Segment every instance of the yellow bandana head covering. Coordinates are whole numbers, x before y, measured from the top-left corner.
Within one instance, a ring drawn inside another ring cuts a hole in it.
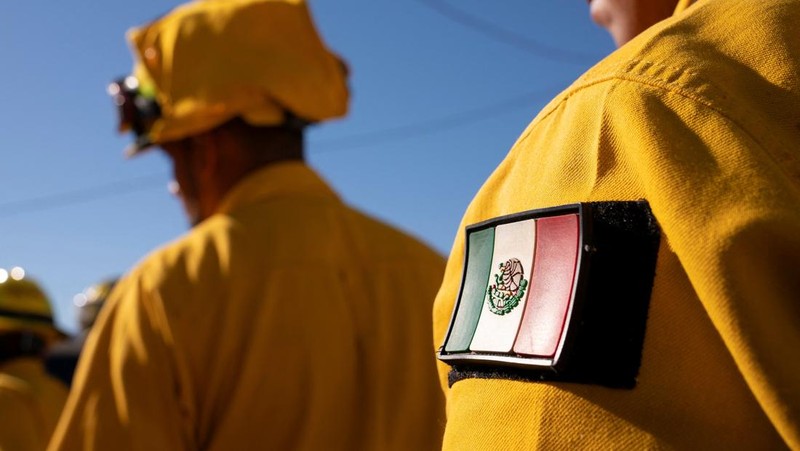
[[[163,17],[145,26],[131,30],[128,34],[136,59],[133,75],[138,79],[141,93],[155,96],[162,114],[148,132],[149,141],[156,144],[181,139],[213,128],[237,116],[254,125],[276,125],[285,122],[288,112],[304,121],[313,122],[342,116],[347,113],[348,95],[346,66],[337,56],[326,48],[315,28],[304,0],[196,0],[179,7]],[[130,154],[138,153],[147,146],[136,146]]]

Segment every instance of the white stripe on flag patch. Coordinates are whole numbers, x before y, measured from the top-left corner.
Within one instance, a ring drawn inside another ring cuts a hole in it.
[[[496,285],[496,277],[502,278],[500,266],[514,259],[519,260],[523,272],[522,279],[529,285],[534,255],[536,227],[534,219],[499,225],[495,229],[495,245],[492,259],[489,286]],[[524,287],[524,293],[519,300],[519,304],[510,311],[502,315],[492,312],[489,303],[490,294],[488,289],[475,334],[470,345],[470,350],[488,352],[510,352],[514,343],[525,307],[525,301],[530,290],[530,285]]]

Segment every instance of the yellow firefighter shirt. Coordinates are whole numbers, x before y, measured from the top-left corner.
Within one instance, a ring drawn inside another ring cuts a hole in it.
[[[438,386],[430,323],[431,306],[444,272],[444,259],[419,242],[344,205],[312,170],[300,162],[271,165],[243,179],[225,198],[219,212],[194,228],[187,236],[149,256],[116,287],[88,339],[86,355],[79,364],[75,385],[50,449],[194,449],[217,450],[249,449],[304,450],[337,449],[439,449],[444,422],[444,399]]]
[[[448,384],[449,365],[439,362],[440,382],[447,397],[447,420],[444,449],[753,449],[800,448],[800,166],[800,42],[797,38],[800,1],[701,0],[684,12],[650,29],[594,67],[550,103],[531,123],[476,196],[464,216],[434,308],[436,347],[443,343],[460,286],[465,255],[464,227],[503,215],[579,202],[647,200],[662,230],[637,385],[630,390],[575,383],[541,382],[471,377]]]
[[[15,451],[27,451],[44,450],[52,434],[67,398],[67,390],[65,386],[45,372],[43,364],[39,359],[26,357],[12,360],[0,365],[0,438],[0,450]]]

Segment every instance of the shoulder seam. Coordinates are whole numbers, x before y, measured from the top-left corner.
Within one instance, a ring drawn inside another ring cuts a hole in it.
[[[597,85],[617,80],[655,88],[684,97],[710,109],[737,127],[764,151],[764,146],[756,136],[708,97],[689,90],[668,80],[656,77],[644,77],[622,72],[617,72],[593,79],[569,88],[560,95],[560,99],[546,109],[541,117],[537,117],[520,138],[519,141],[525,140],[535,128],[557,110],[573,96],[579,92]],[[627,67],[642,63],[652,67],[658,64],[652,62],[639,60],[630,60]],[[696,72],[669,66],[660,66],[668,69],[680,70],[684,73],[695,76]],[[707,87],[715,88],[711,83],[705,83]]]

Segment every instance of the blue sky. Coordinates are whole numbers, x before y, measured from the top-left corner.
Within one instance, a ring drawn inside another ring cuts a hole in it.
[[[307,158],[348,203],[415,235],[446,255],[466,205],[538,110],[586,69],[613,50],[611,38],[590,21],[584,0],[406,0],[402,1],[310,0],[313,15],[327,44],[345,58],[351,67],[352,108],[347,118],[314,127],[307,136]],[[180,205],[166,190],[170,170],[167,159],[156,151],[126,162],[121,154],[130,137],[115,135],[115,112],[105,90],[107,82],[130,71],[131,58],[123,33],[168,11],[179,1],[94,2],[30,0],[0,3],[0,156],[0,268],[22,267],[39,282],[52,299],[59,324],[71,331],[75,329],[74,295],[101,279],[124,273],[150,251],[188,231]]]

